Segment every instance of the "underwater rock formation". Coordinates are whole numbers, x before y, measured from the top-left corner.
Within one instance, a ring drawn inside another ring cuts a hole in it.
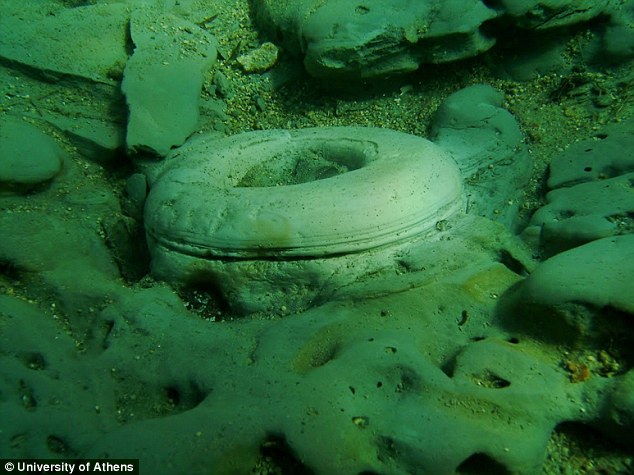
[[[158,12],[152,7],[133,10],[130,22],[131,38],[135,46],[134,52],[126,64],[121,87],[129,107],[129,115],[126,144],[129,151],[135,153],[141,150],[164,157],[172,147],[180,145],[192,134],[198,125],[200,94],[205,73],[209,70],[216,60],[215,38],[196,25],[169,13]]]
[[[620,442],[632,443],[632,423],[634,419],[633,374],[630,368],[633,360],[632,319],[634,315],[634,294],[631,289],[634,278],[634,228],[631,223],[634,212],[634,156],[632,152],[632,122],[615,124],[596,134],[594,138],[576,143],[552,160],[548,181],[551,191],[546,195],[547,203],[534,214],[523,236],[541,249],[549,258],[540,263],[528,277],[510,288],[501,298],[497,310],[498,322],[511,331],[532,335],[542,341],[571,348],[609,348],[619,360],[626,362],[624,369],[607,350],[601,350],[600,383],[614,391],[607,406],[593,424],[609,436]],[[573,382],[586,382],[591,373],[587,364],[568,361],[567,365]]]
[[[13,192],[25,192],[30,191],[50,181],[61,172],[65,155],[55,140],[33,125],[21,119],[7,117],[0,119],[0,193],[8,191]]]
[[[516,28],[521,32],[528,30],[548,30],[587,21],[599,15],[609,7],[610,0],[586,0],[582,1],[560,0],[548,0],[483,2],[479,0],[430,0],[417,2],[372,0],[354,3],[343,1],[296,0],[282,3],[275,0],[253,0],[254,14],[262,29],[277,41],[281,41],[288,50],[302,57],[307,71],[315,77],[343,77],[366,78],[391,75],[415,70],[423,65],[443,63],[476,56],[496,45],[496,29]]]
[[[488,85],[474,85],[462,89],[452,94],[440,105],[433,118],[430,138],[448,152],[456,160],[463,176],[468,202],[467,208],[469,213],[473,213],[504,223],[513,229],[517,229],[517,211],[523,197],[523,188],[529,177],[531,170],[531,165],[516,118],[502,106],[504,98],[500,92]]]
[[[478,0],[439,2],[417,2],[399,1],[388,6],[377,0],[362,3],[336,2],[321,3],[311,0],[294,1],[284,5],[274,1],[263,0],[254,2],[255,15],[264,29],[274,37],[278,37],[288,49],[302,56],[306,68],[310,74],[319,77],[343,75],[348,76],[369,77],[400,73],[416,70],[421,63],[441,63],[473,56],[490,48],[496,41],[481,31],[480,26],[486,21],[495,17],[495,12]]]
[[[551,254],[604,237],[634,232],[634,135],[631,121],[620,124],[616,124],[596,134],[594,138],[574,144],[552,160],[548,182],[550,190],[546,196],[547,203],[534,214],[524,234],[528,239],[538,240],[546,253]]]
[[[543,262],[523,281],[504,296],[503,307],[514,316],[508,323],[515,328],[529,328],[545,340],[560,340],[577,344],[599,336],[599,319],[615,319],[607,328],[614,330],[621,315],[634,315],[634,294],[630,291],[634,277],[634,233],[621,236],[603,238],[558,254]]]
[[[516,235],[516,210],[526,190],[532,208],[543,196],[532,187],[544,177],[536,172],[529,187],[525,177],[530,164],[541,165],[567,143],[590,136],[594,121],[615,121],[633,110],[626,71],[609,72],[618,87],[600,89],[605,108],[582,124],[575,115],[580,75],[542,78],[528,84],[494,81],[516,104],[515,117],[503,108],[503,94],[484,84],[458,89],[485,80],[492,69],[456,68],[456,77],[415,78],[400,91],[355,90],[355,98],[320,94],[314,82],[292,84],[298,76],[284,75],[284,90],[271,79],[286,66],[286,47],[246,75],[239,62],[263,40],[248,25],[246,3],[221,0],[118,0],[88,7],[85,0],[0,1],[0,82],[9,86],[0,99],[0,187],[0,237],[0,457],[76,460],[88,457],[140,459],[140,474],[324,474],[452,475],[456,473],[529,475],[587,470],[622,475],[631,473],[634,438],[633,270],[631,125],[600,132],[591,141],[575,144],[553,160],[548,185],[554,194],[523,235]],[[411,41],[401,56],[401,43],[378,44],[368,74],[418,67],[423,49],[439,60],[469,56],[490,45],[498,28],[531,27],[536,39],[548,27],[586,21],[604,7],[605,2],[551,0],[466,2],[391,2],[408,8],[389,10],[378,2],[348,4],[372,26],[380,11],[405,22],[406,30],[353,32],[362,38]],[[334,14],[335,0],[307,20],[315,36],[333,25],[316,21]],[[435,5],[433,25],[418,30],[406,10],[422,11]],[[575,453],[577,433],[596,428],[588,453]],[[199,101],[204,105],[201,131],[173,150],[191,131]],[[216,70],[202,73],[213,57],[214,32],[224,52]],[[562,105],[548,96],[553,88],[574,88]],[[34,164],[36,186],[14,184]],[[28,48],[52,47],[51,57],[28,57]],[[294,16],[299,2],[268,2]],[[602,212],[586,213],[584,186]],[[328,49],[312,49],[311,65],[321,75],[319,56]],[[94,45],[107,48],[100,62],[91,57]],[[154,273],[147,261],[146,226]],[[362,123],[408,131],[358,127]],[[431,124],[433,142],[421,138]],[[610,40],[628,26],[622,20]],[[530,135],[526,146],[518,122]],[[149,74],[145,91],[139,75]],[[568,422],[581,431],[567,434]],[[127,111],[131,115],[125,149]],[[222,116],[222,102],[233,106]]]
[[[25,9],[25,5],[9,2],[3,8],[3,15],[0,21],[0,29],[3,33],[0,38],[0,57],[32,68],[36,71],[40,71],[45,78],[57,78],[67,75],[75,76],[106,84],[116,84],[127,60],[126,42],[129,17],[129,8],[123,3],[117,3],[85,6],[69,9],[62,9],[50,15],[37,15]]]
[[[235,311],[274,310],[281,300],[291,312],[304,308],[317,299],[324,301],[337,289],[392,264],[394,257],[421,239],[438,234],[437,223],[453,219],[463,209],[462,180],[455,162],[440,148],[425,139],[387,129],[352,127],[324,127],[289,131],[281,130],[251,132],[220,140],[216,135],[197,136],[171,155],[152,182],[146,206],[145,221],[150,249],[153,255],[153,273],[162,279],[184,282],[215,282]]]

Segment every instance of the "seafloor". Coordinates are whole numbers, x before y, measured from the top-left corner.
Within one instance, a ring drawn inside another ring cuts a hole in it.
[[[107,82],[58,72],[17,60],[5,51],[12,46],[0,38],[0,120],[19,117],[53,138],[65,157],[62,172],[46,184],[25,188],[5,181],[0,194],[0,458],[141,457],[141,473],[351,473],[330,471],[339,456],[357,458],[344,467],[388,467],[386,473],[446,473],[422,469],[413,453],[429,445],[458,458],[461,449],[445,448],[437,439],[460,442],[461,437],[491,439],[491,449],[468,454],[456,473],[531,473],[530,469],[512,467],[512,460],[540,460],[542,474],[634,474],[633,436],[609,437],[610,425],[600,429],[608,408],[586,394],[602,394],[632,368],[632,314],[621,310],[594,314],[590,336],[557,339],[500,322],[498,300],[549,255],[537,243],[478,231],[456,256],[444,255],[429,277],[402,269],[413,277],[390,294],[370,282],[295,314],[283,300],[275,310],[238,316],[210,283],[187,286],[166,283],[152,276],[139,204],[129,179],[161,159],[125,148],[126,103],[119,91],[122,64]],[[246,0],[183,1],[200,27],[217,38],[218,59],[204,74],[199,122],[194,133],[213,132],[221,136],[256,130],[338,126],[382,127],[427,138],[435,111],[451,93],[475,84],[488,84],[504,94],[503,106],[516,117],[533,170],[523,189],[518,214],[523,226],[546,201],[546,178],[551,160],[577,142],[596,137],[607,127],[627,123],[634,110],[634,72],[631,61],[599,66],[586,63],[584,50],[602,25],[593,22],[575,26],[563,36],[559,61],[546,72],[518,79],[512,63],[525,60],[512,39],[477,57],[441,65],[427,65],[410,74],[354,83],[313,79],[303,71],[299,61],[282,50],[276,63],[262,72],[246,72],[237,59],[267,40],[253,25]],[[425,365],[448,374],[469,370],[469,348],[485,340],[517,346],[541,377],[519,371],[505,379],[484,370],[476,384],[495,392],[518,386],[518,392],[497,401],[447,389]],[[25,24],[98,2],[24,1],[19,18]],[[492,255],[494,245],[528,257],[499,258],[495,265],[469,270],[469,256]],[[576,404],[588,399],[597,417],[568,417],[567,397]],[[0,16],[17,18],[14,0],[0,0]],[[420,411],[435,422],[416,423],[417,403],[434,407]],[[530,445],[531,455],[504,458],[504,451],[521,451]],[[82,49],[89,39],[76,36],[66,43]],[[73,133],[76,129],[101,127],[108,132]],[[508,439],[509,446],[496,451],[497,436]],[[388,363],[384,354],[398,353],[399,363]],[[381,346],[380,357],[367,347]]]

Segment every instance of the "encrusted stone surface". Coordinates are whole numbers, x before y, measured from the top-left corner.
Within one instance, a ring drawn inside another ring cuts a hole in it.
[[[444,63],[475,56],[490,49],[496,42],[495,32],[507,30],[510,22],[522,35],[522,29],[548,29],[570,25],[589,20],[601,14],[610,5],[610,0],[585,0],[581,2],[568,0],[549,0],[485,2],[478,0],[432,0],[413,2],[406,0],[391,1],[371,0],[360,3],[341,1],[297,0],[282,3],[275,0],[255,0],[253,4],[254,12],[260,26],[272,37],[283,42],[286,48],[303,57],[304,64],[309,73],[317,77],[335,77],[340,76],[363,78],[389,75],[416,70],[422,65]]]
[[[558,252],[599,238],[630,233],[634,232],[634,163],[632,121],[608,127],[594,138],[573,145],[560,155],[552,160],[548,182],[551,191],[546,195],[547,203],[534,214],[524,235],[540,242],[548,253]]]
[[[278,59],[279,52],[279,48],[271,42],[265,42],[259,47],[240,56],[236,59],[245,72],[254,73],[259,73],[267,71],[275,65]]]
[[[191,285],[169,285],[150,276],[139,230],[147,183],[156,184],[163,161],[143,156],[127,157],[121,147],[127,109],[119,89],[124,63],[109,60],[132,52],[126,25],[136,9],[150,7],[159,39],[172,38],[182,47],[201,29],[218,35],[224,48],[241,53],[263,40],[250,26],[244,0],[121,0],[102,2],[79,0],[0,1],[0,71],[0,114],[40,128],[64,154],[62,171],[27,193],[0,193],[0,455],[22,459],[139,458],[141,475],[282,473],[411,475],[581,473],[591,470],[618,475],[632,474],[634,435],[634,344],[632,336],[632,235],[609,236],[568,250],[538,264],[544,247],[527,247],[504,222],[461,211],[429,225],[421,239],[406,235],[398,246],[378,246],[383,258],[350,260],[318,289],[326,298],[308,299],[323,271],[275,280],[280,290],[273,296],[246,278],[254,293],[268,300],[271,310],[242,317],[225,305],[220,284],[206,274]],[[432,109],[452,91],[486,78],[493,70],[483,60],[476,67],[434,68],[428,78],[413,78],[399,90],[358,89],[353,97],[324,95],[284,70],[288,45],[284,45],[282,61],[269,76],[244,74],[229,53],[205,78],[202,129],[230,131],[333,124],[382,124],[423,134]],[[594,74],[575,62],[575,73],[518,84],[502,83],[530,139],[533,163],[542,164],[567,143],[588,138],[597,123],[624,120],[632,110],[627,67]],[[476,88],[451,98],[445,137],[453,117],[483,146],[455,155],[474,167],[464,188],[474,196],[479,183],[495,191],[482,204],[525,190],[537,200],[531,185],[513,190],[515,122],[500,107],[500,94]],[[550,186],[563,190],[585,185],[610,184],[630,173],[625,133],[607,130],[565,155],[565,166],[555,157]],[[421,41],[435,53],[469,51],[484,33],[495,38],[498,25],[511,35],[528,7],[539,25],[548,19],[578,21],[592,7],[582,0],[565,16],[566,1],[514,1],[486,1],[496,16],[477,33]],[[244,190],[265,187],[284,191],[307,181],[323,182],[364,170],[348,168],[361,160],[338,160],[310,154],[312,166],[299,166],[285,154],[273,163],[246,169],[240,183]],[[408,198],[419,199],[422,193],[401,175],[410,196],[399,185],[387,190],[383,216],[365,215],[370,244],[381,229],[397,235],[386,222]],[[628,55],[628,23],[604,16],[591,24],[594,32],[610,21],[604,39],[610,62]],[[265,276],[257,255],[224,257],[223,265],[250,266]],[[202,187],[191,194],[194,173],[184,179],[183,193],[193,201],[208,198]],[[19,151],[38,143],[32,127],[13,142]],[[383,73],[403,64],[382,55],[378,48],[375,63]],[[593,93],[602,109],[578,116]],[[174,89],[150,89],[163,107]],[[428,2],[460,11],[474,2]],[[259,249],[269,263],[282,260],[271,247]],[[359,205],[342,191],[334,207]],[[534,29],[532,37],[517,36],[527,46],[545,30]],[[223,133],[209,139],[208,160]],[[584,44],[560,42],[573,55]],[[169,152],[169,167],[188,153]],[[562,197],[559,209],[582,211]],[[518,17],[502,11],[502,5],[519,7]],[[307,311],[293,306],[298,296],[311,307]],[[570,28],[583,43],[591,34]],[[281,236],[273,225],[263,237]],[[168,61],[163,49],[151,61]],[[591,425],[601,436],[585,438]],[[200,209],[217,211],[212,199]],[[341,274],[357,275],[342,286]],[[201,235],[180,235],[190,244]],[[276,2],[292,12],[294,2]],[[364,16],[369,4],[354,4]],[[275,174],[277,165],[294,173]],[[310,282],[300,293],[298,282]],[[55,132],[40,121],[56,124]],[[408,31],[410,39],[424,32]]]
[[[354,127],[324,127],[288,131],[278,130],[245,133],[221,140],[214,135],[197,137],[172,155],[151,187],[146,206],[145,221],[155,274],[164,279],[183,282],[212,281],[219,284],[232,307],[242,311],[271,309],[283,298],[295,309],[304,307],[317,298],[324,299],[334,290],[390,264],[401,244],[438,234],[437,222],[456,219],[463,208],[461,175],[453,159],[439,147],[422,138],[386,129]]]
[[[530,158],[526,150],[518,122],[512,114],[502,107],[504,96],[491,86],[479,84],[467,87],[452,94],[442,103],[436,112],[432,124],[430,138],[453,156],[462,172],[468,200],[468,212],[502,222],[514,229],[518,226],[517,220],[518,208],[523,198],[523,188],[528,181],[531,170]]]

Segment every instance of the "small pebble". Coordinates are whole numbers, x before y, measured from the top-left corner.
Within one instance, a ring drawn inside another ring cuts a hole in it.
[[[252,73],[262,73],[272,68],[277,63],[279,52],[279,50],[277,46],[269,42],[265,42],[258,48],[238,57],[237,61],[241,66],[245,72]]]

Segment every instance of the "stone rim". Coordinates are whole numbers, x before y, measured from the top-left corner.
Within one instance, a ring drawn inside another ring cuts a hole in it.
[[[426,139],[387,129],[355,127],[330,127],[289,131],[279,130],[249,132],[222,139],[213,136],[201,137],[178,152],[152,186],[146,205],[145,222],[149,240],[166,250],[201,258],[226,258],[267,259],[324,257],[364,251],[409,239],[434,229],[437,222],[448,218],[462,207],[462,181],[458,167],[450,156]],[[316,181],[279,187],[237,187],[245,172],[280,151],[302,148],[320,141],[353,147],[363,152],[365,159],[363,165],[347,173]]]

